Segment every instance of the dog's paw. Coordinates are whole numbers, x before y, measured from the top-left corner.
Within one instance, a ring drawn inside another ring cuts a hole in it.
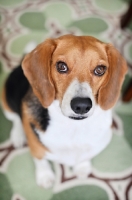
[[[53,172],[51,171],[53,170],[46,170],[44,171],[37,171],[36,174],[36,180],[38,185],[45,188],[46,189],[48,189],[52,187],[54,183],[55,179],[55,176]]]
[[[83,179],[87,179],[88,175],[90,174],[92,170],[91,163],[88,161],[84,161],[86,162],[83,162],[74,167],[74,174],[78,177],[76,178]]]
[[[10,136],[11,142],[15,148],[20,148],[26,143],[26,139],[25,134],[23,130],[23,129],[16,127],[18,126],[13,126],[12,130],[11,131],[11,138]]]

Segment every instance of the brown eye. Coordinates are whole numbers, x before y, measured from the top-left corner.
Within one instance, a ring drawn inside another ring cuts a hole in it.
[[[60,61],[56,63],[56,67],[58,72],[61,73],[66,73],[68,70],[67,64],[64,62]]]
[[[94,70],[94,74],[97,76],[102,76],[105,72],[107,68],[105,67],[107,66],[102,65],[98,65]]]

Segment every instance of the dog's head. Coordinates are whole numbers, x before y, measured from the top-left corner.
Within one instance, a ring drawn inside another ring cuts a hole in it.
[[[126,62],[120,54],[112,45],[104,43],[92,37],[88,36],[80,36],[66,35],[55,39],[49,39],[39,45],[30,53],[26,56],[22,64],[23,69],[25,75],[29,81],[35,94],[38,98],[42,105],[46,108],[56,99],[59,100],[61,110],[64,115],[71,118],[76,119],[83,119],[89,116],[93,113],[96,103],[104,110],[110,109],[117,101],[127,68]]]

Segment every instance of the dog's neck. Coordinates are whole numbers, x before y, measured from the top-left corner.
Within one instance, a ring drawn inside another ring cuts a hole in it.
[[[58,101],[54,101],[48,109],[50,118],[50,123],[45,133],[39,130],[36,130],[42,143],[49,149],[50,153],[47,151],[46,157],[47,159],[71,166],[76,164],[76,163],[86,159],[90,159],[96,155],[106,147],[110,140],[111,136],[111,127],[112,119],[111,110],[105,111],[103,110],[97,105],[93,114],[93,115],[88,118],[81,120],[77,120],[71,119],[63,115],[60,108]]]

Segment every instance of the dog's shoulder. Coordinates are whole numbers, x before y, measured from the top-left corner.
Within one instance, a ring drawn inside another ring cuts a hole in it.
[[[36,96],[34,94],[31,88],[30,88],[24,98],[22,104],[23,104],[22,109],[24,113],[25,111],[28,116],[29,114],[30,120],[31,118],[30,124],[32,128],[35,132],[35,128],[36,126],[40,128],[41,130],[46,131],[47,128],[49,124],[50,119],[48,109],[43,107]]]

